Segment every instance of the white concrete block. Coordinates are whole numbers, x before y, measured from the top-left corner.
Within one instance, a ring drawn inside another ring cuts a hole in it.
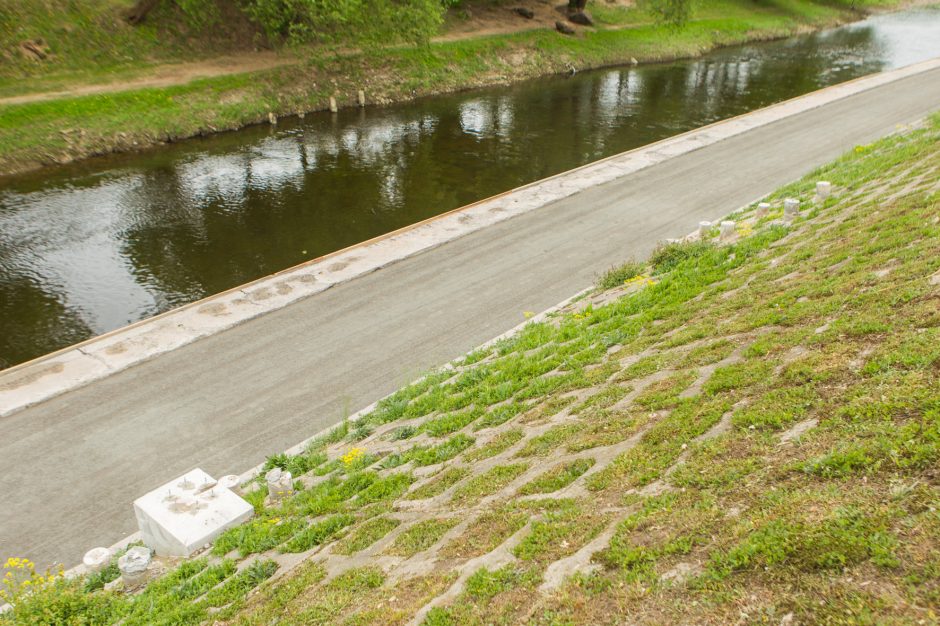
[[[143,542],[161,556],[188,556],[213,540],[225,530],[249,520],[253,513],[253,507],[228,488],[221,486],[204,471],[197,468],[135,500],[134,509]]]
[[[757,207],[755,215],[757,218],[761,218],[766,217],[769,213],[771,207],[770,203],[762,202],[757,205]]]
[[[816,184],[816,199],[822,201],[829,197],[831,193],[831,183],[827,181],[818,181]]]
[[[700,221],[698,231],[701,238],[705,238],[712,227],[712,223],[709,221]]]
[[[788,198],[784,200],[784,218],[789,219],[795,218],[799,212],[799,208],[800,204],[799,200],[792,198]]]
[[[240,486],[240,479],[238,475],[226,475],[218,479],[217,485],[222,488],[226,488],[237,492],[237,491]]]

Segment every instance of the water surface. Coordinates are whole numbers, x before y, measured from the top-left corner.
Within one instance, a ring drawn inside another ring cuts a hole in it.
[[[585,163],[846,80],[940,56],[940,9],[922,9],[877,17],[832,30],[781,41],[723,49],[703,58],[659,65],[603,70],[417,101],[405,105],[317,115],[181,143],[142,154],[107,157],[0,181],[0,368],[20,362],[423,219]]]

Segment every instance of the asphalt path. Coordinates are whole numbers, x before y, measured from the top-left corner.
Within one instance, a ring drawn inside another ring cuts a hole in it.
[[[398,388],[432,366],[443,364],[523,321],[523,311],[541,311],[589,286],[598,272],[624,259],[645,257],[659,240],[686,235],[703,219],[715,219],[803,175],[859,143],[867,143],[940,107],[940,69],[934,69],[777,121],[598,186],[427,251],[4,418],[0,422],[0,556],[26,556],[43,565],[56,561],[73,566],[91,546],[109,545],[136,530],[131,501],[197,465],[215,476],[242,472]]]

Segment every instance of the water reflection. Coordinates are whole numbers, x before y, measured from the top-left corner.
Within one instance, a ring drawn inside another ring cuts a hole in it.
[[[584,163],[854,77],[915,62],[940,54],[940,10],[920,10],[875,18],[832,31],[779,42],[726,49],[701,59],[656,66],[609,70],[421,101],[405,106],[288,120],[275,130],[261,127],[177,145],[142,155],[109,157],[5,181],[0,194],[0,364],[13,364],[419,220]]]

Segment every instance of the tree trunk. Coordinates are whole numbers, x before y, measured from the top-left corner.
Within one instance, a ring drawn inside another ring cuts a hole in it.
[[[126,21],[133,25],[141,23],[146,17],[160,2],[160,0],[137,0],[134,6],[129,10],[125,16]]]
[[[587,0],[568,0],[567,11],[569,15],[583,12],[586,6]]]

